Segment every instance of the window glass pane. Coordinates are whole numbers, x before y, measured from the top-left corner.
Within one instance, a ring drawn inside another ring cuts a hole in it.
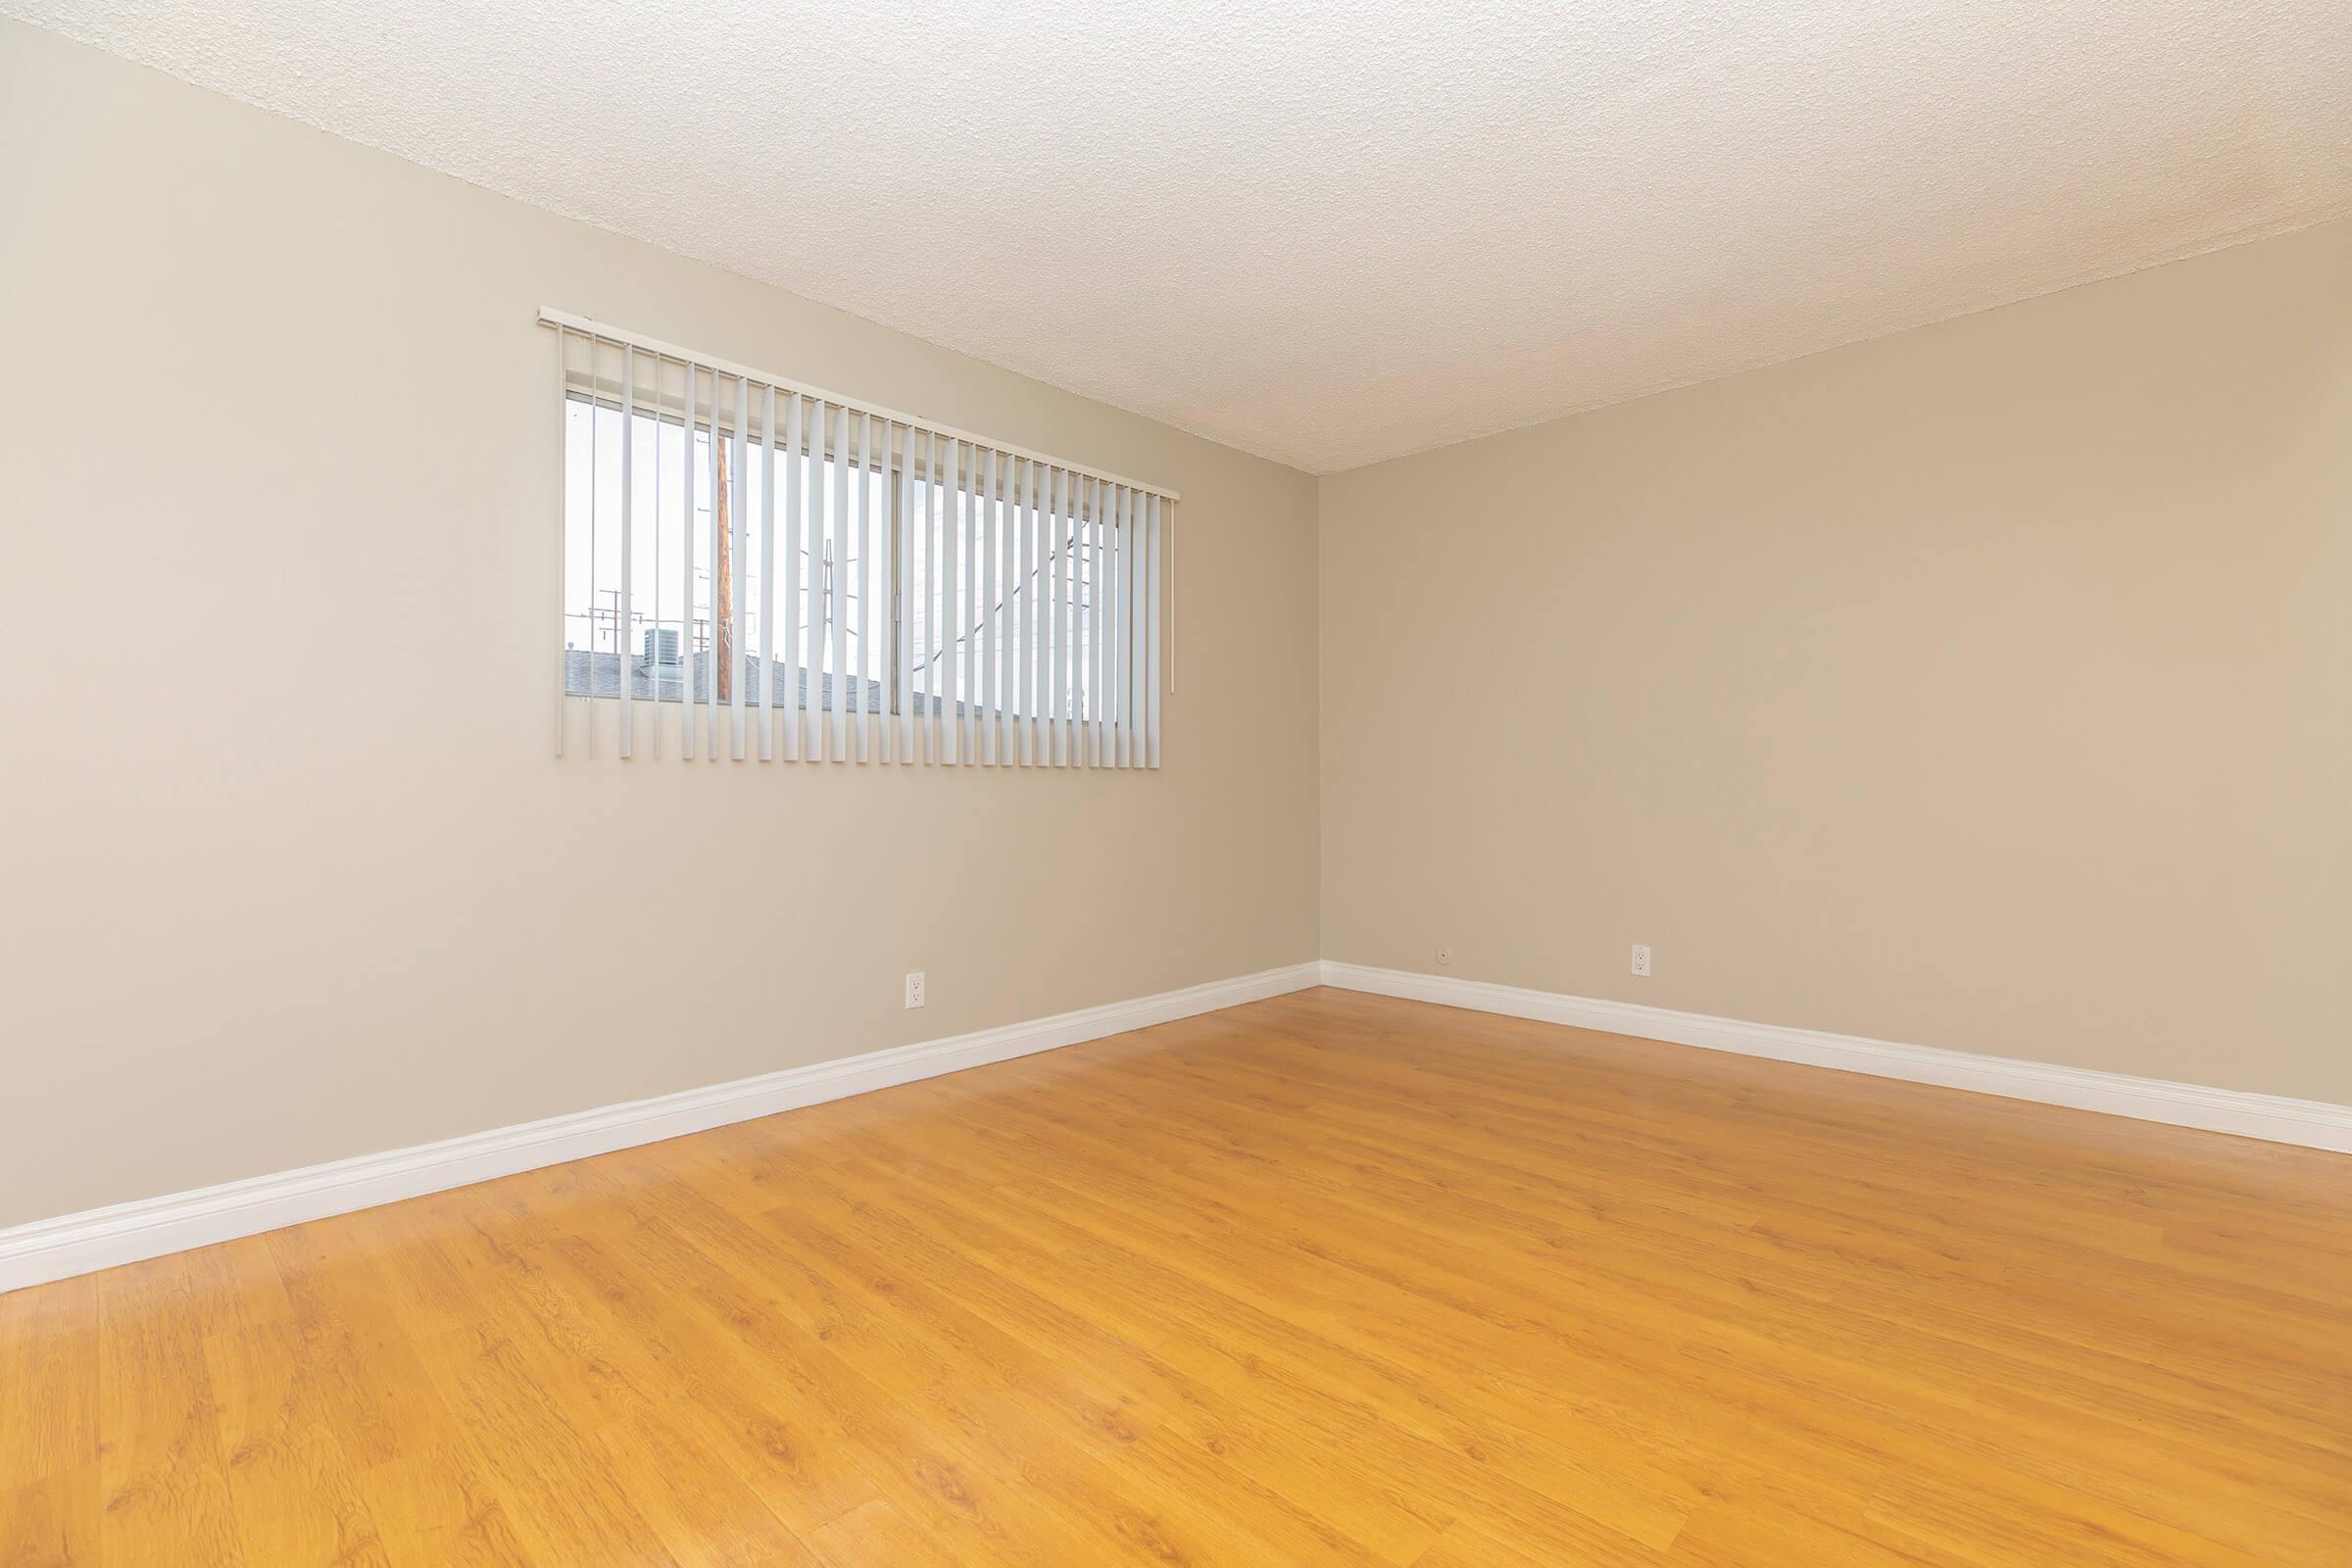
[[[1049,647],[1075,639],[1079,659],[1090,645],[1090,594],[1094,568],[1089,526],[1074,527],[1067,517],[1036,518],[1045,535],[1037,563],[1013,553],[1018,534],[999,518],[997,559],[983,560],[987,542],[985,504],[969,494],[926,482],[915,485],[914,559],[906,565],[907,633],[914,639],[910,660],[916,711],[928,698],[948,699],[961,689],[963,713],[979,712],[979,690],[961,684],[965,652],[989,626],[1007,647],[1025,645],[1033,649],[1042,693],[1041,711],[1051,711],[1053,685],[1047,658]],[[1050,644],[1045,626],[1054,608],[1052,576],[1063,571],[1061,631]],[[945,540],[936,540],[924,533],[935,502],[945,513]],[[1018,691],[1006,692],[1010,711],[1025,710]],[[943,586],[951,591],[944,612],[940,605]],[[1069,712],[1076,716],[1078,699],[1071,696]],[[1065,677],[1073,692],[1080,681]]]
[[[764,446],[748,442],[742,475],[732,436],[723,444],[720,475],[729,528],[714,540],[710,434],[698,428],[690,440],[679,421],[639,414],[634,424],[631,601],[624,626],[621,602],[621,413],[573,397],[566,403],[564,613],[566,689],[575,695],[617,696],[625,662],[635,698],[707,701],[715,674],[720,702],[729,702],[740,679],[747,705],[762,699],[760,656],[767,653],[780,706],[792,698],[801,662],[792,651],[768,650],[760,618],[763,575],[760,518],[765,497]],[[867,527],[858,529],[856,483],[849,488],[849,518],[833,517],[834,462],[826,458],[811,515],[804,464],[802,583],[815,574],[820,648],[813,668],[828,681],[833,676],[833,584],[838,576],[847,604],[848,667],[861,678],[867,706],[878,707],[887,688],[888,615],[882,613],[876,637],[866,637],[863,611],[868,592],[889,593],[889,496],[884,474],[869,468]],[[733,600],[740,574],[743,632],[738,646],[723,649],[723,604]],[[744,560],[736,561],[732,530],[740,508]],[[691,449],[691,513],[682,467]],[[789,481],[786,453],[777,451],[778,470]],[[778,581],[777,621],[786,619]],[[783,522],[780,493],[776,530],[781,543]]]

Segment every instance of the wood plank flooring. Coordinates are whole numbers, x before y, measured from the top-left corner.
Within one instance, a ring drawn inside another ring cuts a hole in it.
[[[2352,1158],[1332,991],[1312,991],[1060,1052],[0,1297],[0,1564],[766,1565],[1348,1564],[1428,1568],[2161,1564],[2301,1568],[2352,1566]]]

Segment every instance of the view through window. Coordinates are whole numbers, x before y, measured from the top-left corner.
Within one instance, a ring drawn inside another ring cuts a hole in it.
[[[946,693],[980,691],[979,678],[950,679],[951,662],[971,662],[985,630],[1043,661],[1057,643],[1079,662],[1092,659],[1096,557],[1114,545],[1063,516],[1031,514],[1045,538],[1025,556],[1005,525],[990,540],[985,503],[962,486],[935,485],[925,471],[902,485],[898,454],[872,455],[866,467],[828,452],[806,484],[796,577],[824,616],[789,650],[772,647],[763,614],[764,451],[756,440],[738,476],[736,443],[723,442],[714,492],[710,431],[642,411],[634,414],[628,610],[623,623],[621,511],[623,414],[575,394],[566,400],[564,638],[569,694],[615,698],[625,677],[635,700],[684,701],[732,700],[734,680],[744,680],[747,703],[764,700],[762,660],[778,705],[830,706],[837,690],[873,712],[923,711]],[[742,648],[726,648],[728,617],[713,612],[742,576]],[[1014,682],[996,706],[1014,713],[1051,710]],[[1061,637],[1049,633],[1054,573],[1061,573]],[[786,579],[775,584],[777,641],[784,637]],[[734,560],[733,510],[744,507],[743,560]],[[917,547],[899,551],[901,512]],[[897,639],[910,646],[902,693]],[[723,507],[728,526],[712,529],[712,512]],[[774,535],[781,558],[783,499]]]

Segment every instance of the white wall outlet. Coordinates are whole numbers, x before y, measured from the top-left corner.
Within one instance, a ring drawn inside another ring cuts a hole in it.
[[[1631,973],[1636,976],[1648,977],[1651,973],[1651,948],[1644,944],[1634,944],[1631,950]]]
[[[1437,964],[1441,967],[1450,967],[1454,960],[1454,953],[1450,947],[1441,947],[1436,952],[1435,956]]]
[[[925,974],[919,971],[907,973],[905,978],[905,1009],[922,1008],[925,1004]]]

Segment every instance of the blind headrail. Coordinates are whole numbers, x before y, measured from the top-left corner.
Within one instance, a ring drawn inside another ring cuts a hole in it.
[[[706,354],[545,306],[538,313],[539,326],[564,329],[598,340],[687,363],[728,377],[746,377],[753,383],[820,400],[826,405],[926,430],[940,437],[1107,482],[1175,502],[1182,498],[1178,491],[1075,463],[834,392],[715,356]]]

